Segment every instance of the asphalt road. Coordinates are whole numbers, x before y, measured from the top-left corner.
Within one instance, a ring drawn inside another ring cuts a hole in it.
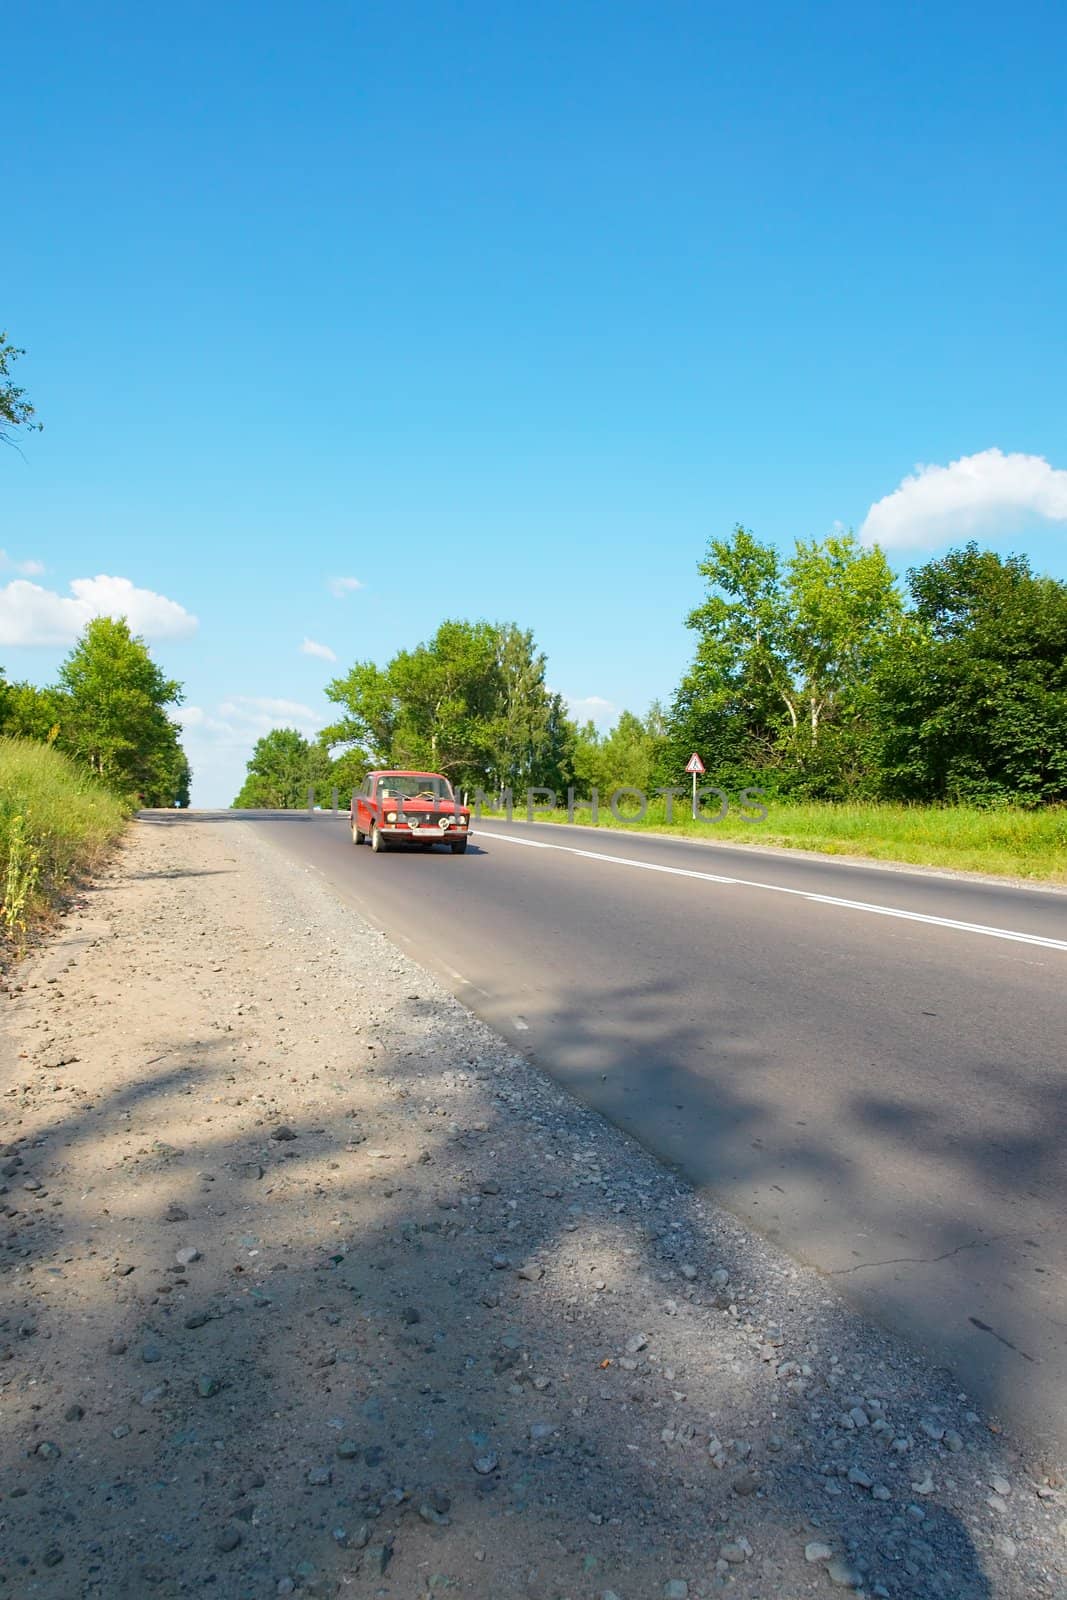
[[[874,1317],[918,1342],[1007,1423],[1061,1454],[1067,1450],[1067,894],[771,852],[550,825],[483,823],[463,858],[444,852],[379,854],[352,847],[345,817],[295,815],[247,820],[437,974],[473,1009],[575,1092],[797,1257],[816,1266]]]

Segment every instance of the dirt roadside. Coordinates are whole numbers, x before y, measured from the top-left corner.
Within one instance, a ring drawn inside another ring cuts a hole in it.
[[[1067,1504],[1058,1472],[1026,1457],[947,1380],[849,1312],[821,1280],[752,1237],[521,1059],[396,949],[242,823],[143,823],[3,1005],[0,1194],[0,1597],[332,1595],[552,1600],[680,1600],[726,1593],[752,1600],[854,1591],[899,1599],[1059,1596],[1067,1592]]]

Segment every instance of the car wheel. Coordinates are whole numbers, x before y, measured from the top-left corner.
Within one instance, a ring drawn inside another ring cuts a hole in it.
[[[370,841],[372,852],[379,853],[386,851],[389,847],[388,842],[382,834],[377,824],[372,824],[370,835]]]
[[[453,854],[461,854],[466,853],[468,841],[466,838],[450,840],[450,847]]]
[[[361,845],[365,843],[366,838],[366,834],[362,831],[353,823],[352,828],[352,841],[353,845]]]

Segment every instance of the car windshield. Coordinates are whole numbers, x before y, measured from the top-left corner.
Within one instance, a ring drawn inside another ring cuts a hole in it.
[[[379,783],[378,795],[383,799],[394,798],[431,801],[452,800],[451,784],[436,775],[411,775],[390,775]]]

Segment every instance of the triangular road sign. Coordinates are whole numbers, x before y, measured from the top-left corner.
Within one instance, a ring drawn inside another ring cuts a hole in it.
[[[704,774],[706,769],[698,753],[693,752],[685,768],[686,773],[691,774]]]

